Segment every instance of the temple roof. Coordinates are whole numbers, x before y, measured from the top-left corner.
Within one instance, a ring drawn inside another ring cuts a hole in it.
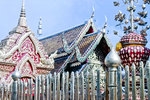
[[[89,53],[93,47],[95,49],[93,49],[95,53],[99,55],[98,58],[98,59],[103,65],[104,59],[105,57],[110,50],[112,46],[106,35],[107,34],[104,34],[100,32],[96,32],[88,35],[85,35],[83,39],[82,37],[82,40],[77,44],[79,45],[77,45],[80,51],[81,55],[85,55],[85,59],[86,57],[85,53],[88,51]],[[77,56],[77,51],[76,54],[74,50],[70,53],[72,54],[68,54],[62,57],[56,58],[55,61],[55,69],[51,71],[53,72],[54,71],[60,72],[65,66],[65,69],[67,65],[70,64],[71,64],[70,66],[74,67],[72,68],[78,67],[83,64],[87,62],[85,61],[83,62],[78,59]],[[90,49],[91,44],[93,44],[93,42],[97,43],[93,45],[92,46]],[[97,40],[97,38],[99,35],[99,40]]]
[[[45,37],[47,38],[40,39],[40,42],[42,42],[44,46],[46,51],[48,54],[49,55],[58,49],[58,53],[62,53],[63,49],[63,44],[62,37],[64,33],[64,36],[66,39],[68,43],[69,44],[73,43],[72,42],[81,31],[84,27],[85,25],[85,24],[85,23],[78,26],[76,26],[70,29],[63,31],[59,33],[57,33],[51,36]]]
[[[93,34],[88,35],[83,38],[80,42],[79,45],[78,44],[81,54],[83,54],[84,53],[91,43],[95,38],[97,35],[97,33],[93,33]],[[61,67],[65,62],[70,55],[66,54],[66,55],[63,56],[65,57],[59,57],[56,59],[55,60],[55,69],[51,70],[54,72],[55,71],[59,71],[57,70],[61,68]],[[74,54],[72,58],[70,59],[69,63],[71,63],[78,62],[78,61],[75,54]]]
[[[107,50],[101,50],[105,57],[106,54],[104,53],[107,52],[108,53],[111,48],[111,45],[107,38],[106,34],[100,31],[97,31],[97,30],[93,22],[93,20],[91,17],[87,22],[78,26],[72,28],[65,31],[63,31],[54,35],[41,39],[40,38],[40,42],[42,42],[44,46],[46,51],[47,51],[49,55],[55,51],[58,50],[58,54],[55,58],[55,68],[51,71],[53,72],[57,71],[58,72],[69,64],[69,63],[74,65],[77,66],[82,64],[80,63],[84,63],[86,58],[87,58],[91,51],[96,50],[97,46],[98,46],[100,49],[109,49]],[[82,61],[79,60],[77,56],[79,56],[76,54],[82,54],[81,55],[81,57]],[[76,46],[78,47],[79,52],[77,53]],[[99,44],[102,46],[99,47],[99,45]],[[102,62],[104,61],[102,60],[101,60]],[[100,51],[99,49],[98,51]]]

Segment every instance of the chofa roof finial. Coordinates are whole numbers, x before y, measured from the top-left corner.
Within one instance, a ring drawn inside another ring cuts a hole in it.
[[[42,35],[42,18],[40,16],[40,19],[37,32],[39,34],[37,35]]]
[[[95,9],[93,5],[93,11],[91,17],[92,18],[93,18],[95,14]]]
[[[26,16],[24,4],[24,0],[22,0],[22,6],[19,20],[18,25],[19,26],[26,26]]]

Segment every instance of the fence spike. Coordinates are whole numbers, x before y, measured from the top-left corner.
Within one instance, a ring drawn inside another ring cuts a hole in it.
[[[33,100],[33,79],[31,77],[30,82],[30,100]]]
[[[37,90],[38,90],[37,93],[37,100],[40,100],[40,76],[38,76],[38,77]]]
[[[118,98],[118,100],[122,100],[122,79],[121,66],[119,66],[117,71],[118,73],[117,72],[118,75],[117,82],[118,94],[117,92]]]
[[[144,91],[144,86],[145,88],[144,83],[145,85],[144,80],[144,73],[143,62],[140,62],[140,98],[141,100],[145,100]]]
[[[53,83],[53,100],[56,100],[56,72],[54,72],[54,76]]]
[[[17,83],[17,100],[19,100],[20,92],[20,81],[19,83],[20,80],[18,78]]]
[[[19,100],[23,100],[23,87],[22,80],[20,80],[20,96]]]
[[[62,87],[61,85],[62,89],[62,100],[65,100],[65,93],[64,89],[65,81],[65,73],[63,71],[62,76]]]
[[[61,99],[60,88],[60,73],[58,73],[57,78],[57,97],[58,99],[56,100],[60,100]]]
[[[1,100],[4,100],[4,96],[5,88],[4,82],[2,85],[1,92],[2,93]]]
[[[89,83],[90,80],[89,79],[90,75],[88,71],[87,70],[87,74],[86,72],[87,76],[86,83],[87,81],[86,90],[87,96],[87,100],[90,100],[90,85],[89,87],[90,81]]]
[[[92,100],[95,100],[95,79],[94,70],[92,70]]]
[[[126,65],[125,68],[125,100],[129,100],[129,66]]]
[[[79,100],[79,74],[77,70],[76,75],[76,100]]]
[[[66,75],[66,94],[65,92],[66,96],[66,99],[64,100],[69,100],[69,72],[67,72]]]
[[[41,75],[41,99],[39,100],[43,100],[44,98],[44,84],[43,75]]]
[[[31,80],[27,79],[27,100],[29,100],[30,90],[30,81]]]
[[[46,75],[45,78],[45,100],[48,100],[48,75]]]
[[[12,96],[12,100],[17,100],[17,81],[14,80],[13,82],[13,86],[12,93],[13,91]]]
[[[135,64],[133,62],[132,69],[132,99],[135,100],[136,100],[136,77]]]
[[[52,74],[50,72],[49,77],[49,100],[53,99],[52,98],[51,95],[52,97],[51,92],[52,94],[51,89],[52,84],[51,86],[52,82]]]
[[[81,90],[82,96],[81,94],[81,99],[84,100],[84,74],[85,73],[81,72],[81,87],[82,85]]]
[[[101,98],[100,83],[100,70],[97,70],[97,100],[100,100]]]
[[[73,100],[75,99],[74,94],[75,93],[74,90],[74,72],[72,72],[71,75],[71,92],[70,99]]]
[[[109,92],[108,88],[109,80],[109,74],[107,69],[105,72],[106,77],[105,82],[106,83],[105,86],[105,92],[103,94],[104,98],[107,100],[109,99]],[[103,97],[102,96],[102,98],[103,98]]]
[[[147,61],[146,66],[146,71],[147,77],[147,81],[148,93],[148,100],[150,100],[150,61]]]
[[[34,93],[34,100],[37,100],[37,92],[38,90],[37,89],[38,77],[36,77],[35,80]]]
[[[23,80],[23,100],[25,100],[25,80]]]
[[[109,85],[108,83],[109,94],[109,98],[112,100],[117,100],[117,68],[115,67],[109,67],[109,72],[108,70],[109,78],[109,83],[108,81]]]

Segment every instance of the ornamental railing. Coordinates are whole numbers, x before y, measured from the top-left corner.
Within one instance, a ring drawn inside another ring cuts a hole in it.
[[[108,66],[108,71],[105,71],[106,77],[104,86],[102,86],[101,81],[101,71],[97,69],[97,72],[93,71],[85,73],[81,72],[81,73],[76,72],[68,73],[70,72],[58,73],[59,74],[53,73],[55,74],[42,75],[35,78],[35,80],[29,79],[26,81],[22,80],[22,79],[18,80],[14,80],[12,85],[8,86],[5,86],[5,84],[1,84],[0,89],[0,100],[150,100],[150,61],[147,61],[147,62],[144,68],[144,66],[142,62],[141,61],[140,66],[136,66],[133,64],[130,69],[129,71],[129,66],[121,67],[123,66],[112,67],[114,66]],[[136,68],[136,67],[140,67],[140,71],[137,75]]]

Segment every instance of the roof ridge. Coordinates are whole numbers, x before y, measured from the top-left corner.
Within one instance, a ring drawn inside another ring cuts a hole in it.
[[[82,26],[86,24],[87,23],[82,23],[84,24],[77,25],[71,28],[69,28],[63,31],[58,32],[55,34],[48,36],[47,36],[43,38],[39,39],[39,41],[45,40],[45,39],[53,37],[59,35],[63,33],[65,33],[74,29]]]

